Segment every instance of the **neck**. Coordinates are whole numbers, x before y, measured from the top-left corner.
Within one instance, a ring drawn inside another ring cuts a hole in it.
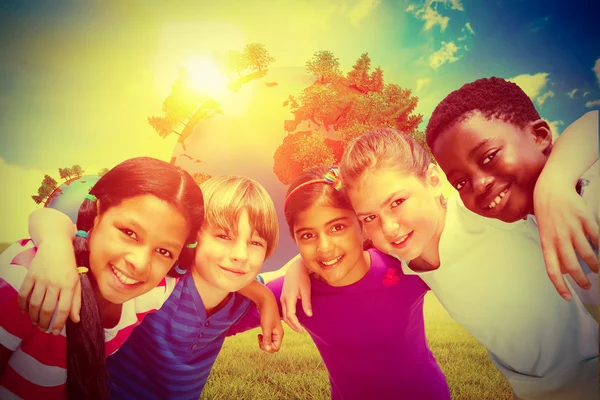
[[[445,227],[447,211],[445,204],[438,204],[438,210],[439,214],[438,225],[432,238],[426,246],[420,256],[409,263],[412,269],[419,270],[434,270],[440,267],[439,245],[441,236]]]
[[[102,325],[104,329],[109,329],[115,327],[118,323],[121,317],[122,308],[122,304],[115,304],[110,302],[103,297],[99,291],[97,287],[95,287],[95,293],[100,315]]]
[[[205,280],[197,273],[196,269],[192,268],[192,277],[197,290],[200,296],[208,316],[209,315],[213,314],[222,308],[226,304],[230,297],[231,293],[216,287]]]
[[[363,251],[360,258],[352,269],[348,273],[344,278],[339,281],[331,283],[332,282],[324,282],[329,285],[335,287],[339,287],[348,286],[357,282],[363,278],[369,270],[371,263],[370,257],[368,251]],[[323,279],[319,277],[319,279]]]

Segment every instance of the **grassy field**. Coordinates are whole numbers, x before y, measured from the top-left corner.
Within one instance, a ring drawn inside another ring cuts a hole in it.
[[[215,364],[203,393],[200,399],[257,399],[330,399],[330,391],[327,373],[317,350],[308,334],[300,335],[287,328],[282,348],[279,353],[272,355],[261,352],[258,348],[256,336],[260,329],[256,329],[227,339]],[[429,293],[426,298],[425,307],[426,328],[430,346],[447,378],[454,399],[512,399],[511,391],[506,381],[490,361],[484,348],[469,335],[464,329],[451,319],[433,295]]]

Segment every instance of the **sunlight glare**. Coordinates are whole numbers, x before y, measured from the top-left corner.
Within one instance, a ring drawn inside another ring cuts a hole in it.
[[[183,64],[183,67],[187,69],[190,75],[191,83],[195,89],[214,97],[221,95],[227,90],[227,86],[229,82],[227,78],[219,69],[211,56],[202,56],[189,59],[187,62]]]

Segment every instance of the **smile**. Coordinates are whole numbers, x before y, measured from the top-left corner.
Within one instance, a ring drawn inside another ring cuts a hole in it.
[[[222,266],[219,266],[221,269],[227,272],[236,276],[240,276],[245,275],[245,272],[232,269],[227,268]]]
[[[339,257],[333,259],[329,261],[319,261],[319,263],[325,266],[332,266],[341,260],[343,256],[339,256]]]
[[[391,243],[396,246],[401,245],[407,241],[410,237],[412,232],[409,232],[409,233],[401,237],[397,240],[392,242]]]
[[[133,285],[141,282],[142,281],[135,280],[130,278],[126,276],[118,270],[112,265],[110,265],[111,268],[113,273],[117,278],[120,282],[126,285]]]
[[[495,198],[492,202],[490,202],[487,208],[489,209],[493,209],[494,208],[501,203],[508,190],[508,187],[501,192]]]

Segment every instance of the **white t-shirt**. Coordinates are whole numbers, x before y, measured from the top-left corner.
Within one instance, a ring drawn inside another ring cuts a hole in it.
[[[577,297],[568,303],[558,294],[547,275],[540,245],[525,220],[510,224],[482,217],[467,210],[457,195],[448,199],[446,224],[439,243],[440,267],[436,270],[417,274],[426,282],[450,315],[487,348],[494,363],[508,380],[517,396],[526,399],[541,399],[566,398],[580,399],[597,398],[598,386],[598,325]],[[404,261],[403,269],[406,274],[415,274]]]

